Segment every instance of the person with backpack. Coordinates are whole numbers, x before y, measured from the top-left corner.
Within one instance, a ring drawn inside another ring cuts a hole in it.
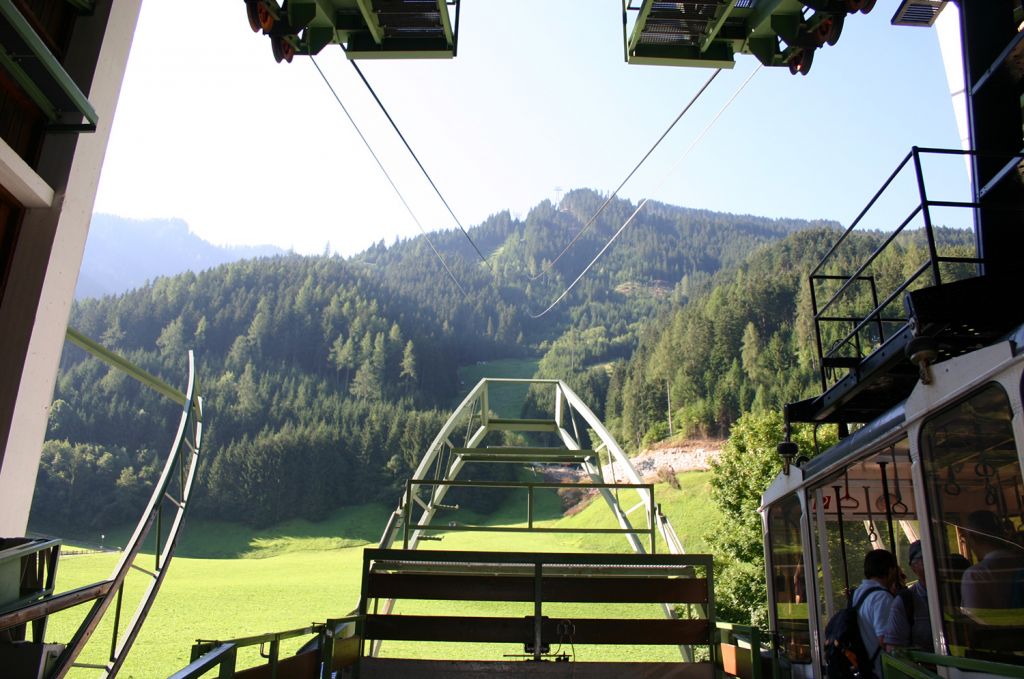
[[[829,679],[880,679],[882,675],[880,654],[885,640],[885,633],[893,597],[892,591],[899,580],[899,570],[895,556],[886,550],[877,549],[867,553],[864,560],[864,580],[853,592],[847,607],[833,615],[825,629],[825,655],[826,673]]]
[[[864,561],[864,581],[855,589],[851,602],[858,607],[858,624],[866,651],[873,662],[875,677],[882,677],[880,652],[884,645],[886,628],[888,624],[893,598],[892,592],[899,582],[899,568],[895,555],[885,549],[877,549],[866,553]]]
[[[929,612],[921,542],[917,540],[910,544],[908,562],[910,568],[918,578],[916,583],[898,592],[893,600],[885,636],[886,649],[890,650],[895,647],[908,647],[929,651],[934,650]]]

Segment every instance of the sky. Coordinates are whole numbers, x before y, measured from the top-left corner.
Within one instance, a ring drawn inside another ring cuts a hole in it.
[[[307,56],[276,64],[267,38],[250,30],[242,0],[144,1],[96,197],[95,212],[137,219],[181,217],[198,236],[218,244],[271,244],[311,255],[329,249],[349,256],[376,242],[416,236],[419,232]],[[711,74],[711,70],[624,64],[620,0],[463,0],[456,59],[363,61],[360,66],[464,226],[469,227],[504,209],[523,218],[532,206],[575,187],[612,192]],[[959,138],[935,30],[890,26],[897,0],[879,0],[871,15],[850,15],[837,46],[819,49],[808,76],[791,76],[786,68],[761,69],[688,155],[686,150],[758,65],[753,57],[739,55],[735,68],[722,73],[619,194],[635,202],[646,198],[689,207],[772,217],[825,218],[849,225],[913,145],[959,148]],[[338,47],[329,45],[316,59],[425,228],[432,231],[457,226],[414,164]],[[960,197],[967,178],[962,162],[945,162],[928,171],[943,197]],[[908,199],[897,197],[871,211],[872,226],[890,229]]]

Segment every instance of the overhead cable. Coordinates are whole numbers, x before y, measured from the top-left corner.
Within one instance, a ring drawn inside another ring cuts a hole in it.
[[[580,281],[629,225],[650,199],[644,198],[629,217],[576,278],[546,309],[536,315],[530,314],[531,318],[538,319],[550,312]],[[689,146],[665,175],[664,180],[654,189],[655,193],[661,189],[676,169],[734,101],[755,75],[762,69],[760,64],[747,78]]]
[[[442,256],[431,241],[429,236],[420,222],[368,141],[361,131],[335,90],[311,54],[310,59],[318,72],[344,113],[395,192],[401,202],[417,226],[431,249],[463,296],[468,295]]]
[[[369,82],[358,66],[355,60],[348,60],[352,66],[405,146],[435,192],[457,225],[482,261],[486,264],[487,260],[468,232],[463,226],[410,145]]]
[[[618,186],[574,237],[556,257],[536,275],[530,277],[530,281],[535,281],[548,273],[555,265],[576,243],[605,209],[664,139],[701,96],[715,78],[720,74],[722,69],[715,70],[699,90],[684,107],[668,127]]]

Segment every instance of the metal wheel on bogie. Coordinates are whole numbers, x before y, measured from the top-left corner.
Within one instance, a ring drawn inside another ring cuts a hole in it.
[[[256,7],[257,21],[264,32],[269,32],[274,27],[276,20],[274,16],[270,11],[266,4],[263,0],[258,0]]]
[[[259,32],[261,29],[257,6],[257,0],[246,0],[246,9],[249,26],[253,32]]]
[[[837,43],[841,35],[845,21],[845,15],[839,14],[832,17],[831,31],[826,40],[828,45],[833,46]]]
[[[814,49],[801,49],[794,53],[787,62],[791,75],[801,74],[806,76],[812,66]]]
[[[280,63],[282,60],[288,63],[291,63],[295,54],[295,48],[290,41],[286,40],[283,36],[273,35],[270,38],[273,55],[277,63]]]

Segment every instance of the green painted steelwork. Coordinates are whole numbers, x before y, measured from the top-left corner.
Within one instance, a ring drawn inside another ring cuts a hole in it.
[[[737,54],[752,54],[765,66],[789,66],[795,72],[807,72],[799,69],[802,55],[837,41],[848,13],[847,4],[842,0],[709,0],[699,3],[661,3],[654,0],[623,0],[623,35],[625,59],[628,63],[718,68],[733,68]],[[628,27],[630,11],[636,14],[631,31]],[[811,67],[808,57],[806,67]]]
[[[94,131],[98,120],[97,113],[85,95],[11,0],[0,0],[0,64],[11,76],[50,122],[51,130]],[[85,123],[64,119],[68,113],[84,118]]]
[[[95,357],[120,370],[178,404],[183,406],[189,401],[185,394],[157,377],[152,375],[119,355],[111,351],[72,328],[68,327],[66,333],[67,339]]]
[[[184,395],[128,361],[69,328],[69,339],[104,361],[127,372],[158,392],[183,406],[181,419],[158,481],[130,540],[110,577],[106,580],[55,595],[51,593],[20,607],[0,612],[0,631],[30,622],[36,624],[54,613],[87,603],[91,605],[74,636],[57,659],[54,667],[47,677],[63,677],[74,667],[89,667],[102,670],[105,676],[116,675],[136,638],[162,583],[174,554],[187,509],[190,505],[202,445],[203,407],[195,372],[195,360],[191,351],[188,355],[188,385]],[[115,608],[108,662],[99,666],[76,663],[77,658],[94,633],[112,602]],[[130,620],[122,631],[121,618],[124,584],[130,569],[147,574],[150,580]],[[155,547],[153,569],[141,567],[142,549],[154,527]],[[169,527],[164,528],[165,514],[170,514]]]
[[[1024,666],[995,662],[972,658],[948,656],[918,651],[906,651],[901,656],[915,663],[927,664],[939,667],[953,668],[967,672],[975,672],[1004,677],[1011,677],[1015,679],[1024,679]],[[883,658],[883,665],[887,659]]]
[[[276,0],[261,0],[261,4],[274,19],[273,26],[262,30],[272,39],[290,42],[298,55],[315,55],[331,44],[341,44],[348,59],[411,58],[453,58],[457,50],[458,20],[461,0],[434,0],[430,2],[407,0],[291,0],[283,6]],[[456,13],[454,23],[449,11]],[[257,0],[245,0],[254,5]]]
[[[280,655],[280,642],[299,637],[310,636],[314,637],[296,655],[318,650],[316,661],[320,668],[315,676],[328,679],[333,676],[333,671],[339,669],[336,663],[336,644],[350,638],[359,616],[352,615],[300,628],[228,640],[199,640],[192,646],[190,664],[171,675],[168,679],[196,679],[205,675],[211,670],[217,669],[219,678],[228,679],[236,674],[237,650],[258,645],[262,648],[269,645],[269,652],[260,654],[267,659],[267,665],[271,678],[287,672],[287,668],[282,667],[288,660],[282,661]]]
[[[557,380],[505,379],[483,379],[473,388],[439,432],[410,479],[414,492],[400,503],[381,538],[380,547],[389,548],[402,530],[402,543],[414,550],[423,531],[405,528],[414,524],[411,514],[414,504],[419,504],[424,511],[414,525],[431,526],[434,515],[443,505],[444,497],[466,463],[485,460],[500,461],[488,451],[496,451],[511,463],[541,463],[559,457],[573,459],[605,499],[619,525],[618,531],[625,535],[634,551],[641,553],[647,551],[637,536],[652,530],[660,531],[672,553],[682,553],[682,546],[666,517],[658,512],[652,492],[632,467],[628,458],[601,422],[568,386]],[[503,384],[534,385],[553,389],[555,407],[551,417],[520,419],[494,417],[488,406],[490,386]],[[647,525],[643,530],[634,529],[613,490],[624,485],[606,482],[597,450],[603,450],[623,471],[625,484],[639,488],[641,502],[646,509]],[[563,441],[563,448],[482,448],[481,444],[490,431],[515,431],[554,433]],[[593,451],[581,449],[577,419],[582,419],[600,445]],[[429,498],[423,501],[416,490],[421,486],[431,486]],[[460,446],[453,443],[452,438],[465,430],[465,440]],[[443,462],[444,469],[432,469]]]
[[[406,483],[404,549],[409,549],[410,531],[429,531],[515,533],[600,534],[618,534],[629,535],[648,534],[650,554],[654,554],[656,550],[657,522],[655,516],[656,506],[653,502],[654,484],[581,483],[458,481],[427,480],[410,480]],[[558,528],[534,526],[534,493],[536,489],[592,489],[645,490],[652,499],[651,508],[647,528],[638,529],[631,526],[624,528]],[[410,513],[414,502],[414,487],[419,485],[471,488],[495,488],[524,489],[528,491],[527,514],[527,527],[465,525],[451,522],[446,524],[414,523]]]
[[[600,493],[618,524],[618,528],[596,529],[592,532],[623,534],[634,553],[643,554],[653,550],[655,535],[661,534],[671,554],[684,554],[684,549],[670,522],[654,501],[653,485],[644,483],[621,448],[597,417],[565,383],[558,379],[482,379],[458,406],[432,442],[412,476],[401,501],[389,520],[379,543],[380,548],[390,548],[398,541],[412,553],[428,531],[451,529],[432,523],[437,511],[445,507],[444,500],[449,488],[462,484],[456,480],[466,463],[501,461],[516,464],[542,464],[554,460],[571,461]],[[519,384],[553,390],[554,409],[549,418],[504,418],[494,416],[489,407],[491,385]],[[481,448],[488,434],[496,431],[539,432],[556,435],[562,442],[562,448]],[[498,532],[583,532],[538,528],[532,523],[533,488],[544,484],[522,484],[527,492],[527,527],[462,527],[462,530]],[[633,509],[627,510],[620,505],[617,489],[634,489],[641,499]],[[610,482],[605,476],[601,451],[620,470]],[[631,511],[643,507],[646,526],[635,528],[629,518]],[[582,449],[581,432],[584,428],[597,445],[592,449]],[[668,618],[677,619],[674,606],[663,604],[662,608]],[[382,608],[385,615],[391,611],[395,600],[386,600]],[[691,649],[683,647],[683,659],[692,659]],[[640,535],[652,535],[650,545],[644,545]],[[416,504],[422,511],[418,518],[412,517]],[[424,486],[429,488],[422,498],[419,489]],[[571,484],[578,489],[589,484]],[[503,488],[515,485],[502,483]]]
[[[881,657],[882,671],[883,679],[940,679],[940,675],[909,660],[908,658],[887,653],[882,653]]]
[[[564,448],[506,447],[489,447],[485,448],[453,448],[451,453],[461,457],[464,461],[487,462],[511,462],[541,464],[559,464],[566,465],[583,463],[588,458],[593,457],[596,453],[592,450],[569,451]]]
[[[633,583],[632,577],[694,578],[694,567],[705,570],[708,592],[697,603],[684,603],[684,616],[709,621],[709,638],[714,657],[720,632],[714,632],[713,562],[710,555],[686,555],[670,521],[655,504],[653,483],[644,483],[621,448],[577,394],[559,380],[485,379],[476,384],[434,438],[409,482],[398,506],[387,521],[378,549],[365,550],[365,562],[388,571],[395,570],[429,583],[430,577],[465,575],[472,578],[457,581],[478,583],[481,577],[510,576],[510,582],[530,576],[538,581],[534,591],[539,617],[544,596],[538,585],[549,578],[584,579],[596,586],[606,582],[609,569],[619,568],[617,584]],[[494,552],[417,551],[420,542],[436,531],[508,533],[624,534],[635,552],[631,554],[586,553],[544,554]],[[442,503],[450,487],[510,487],[527,492],[526,526],[454,525],[433,522],[438,509],[457,509]],[[534,521],[534,494],[537,489],[557,490],[563,487],[600,490],[619,526],[608,528],[558,529],[539,527]],[[592,480],[584,483],[477,481],[457,480],[466,463],[492,462],[544,464],[569,461]],[[363,626],[368,604],[367,579],[354,615],[343,626],[303,629],[314,634],[299,653],[322,652],[321,673],[343,666],[334,655],[342,643],[372,644],[370,655],[379,652],[381,639],[365,639]],[[502,384],[534,385],[555,392],[553,416],[530,419],[497,418],[488,408],[490,387]],[[217,668],[220,677],[232,677],[238,647],[273,641],[270,634],[229,641],[202,641],[193,648],[193,662],[172,679],[193,679]],[[554,432],[562,441],[562,448],[508,447],[483,448],[481,444],[488,433],[514,426],[526,431]],[[661,603],[668,629],[688,629],[693,622],[682,621],[674,603]],[[387,617],[395,605],[393,590],[375,596],[374,617]],[[628,511],[618,504],[618,491],[632,491],[641,501]],[[622,469],[609,481],[604,475],[602,455]],[[635,509],[645,509],[645,525],[634,527],[627,516]],[[594,449],[584,449],[580,442],[584,426],[597,444]],[[654,554],[656,535],[664,538],[671,554]],[[679,647],[685,661],[694,659],[690,646]],[[650,537],[646,548],[638,538],[641,534]],[[538,653],[542,645],[536,640],[530,652]],[[271,677],[279,664],[269,663]],[[271,644],[269,657],[276,657],[276,649]],[[287,658],[280,665],[299,661]],[[404,549],[392,548],[397,540]],[[417,505],[423,513],[413,516]],[[609,591],[605,596],[621,600]]]

